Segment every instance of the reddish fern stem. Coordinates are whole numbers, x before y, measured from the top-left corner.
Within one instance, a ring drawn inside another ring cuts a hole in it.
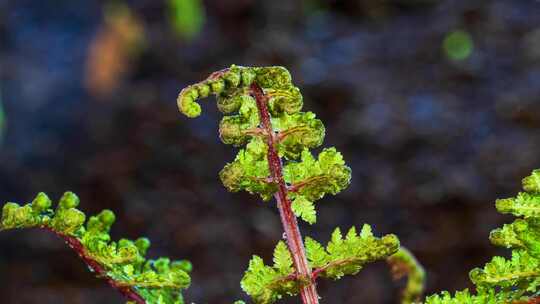
[[[126,299],[134,302],[137,304],[146,304],[146,301],[135,291],[133,287],[123,285],[117,282],[107,274],[107,272],[104,267],[91,257],[87,253],[82,243],[76,238],[54,230],[49,227],[41,227],[45,230],[51,232],[66,242],[66,243],[72,250],[76,252],[83,262],[95,273],[97,277],[105,279],[110,286],[122,294]]]
[[[261,125],[266,130],[267,138],[268,152],[267,156],[272,180],[278,184],[278,190],[274,196],[276,200],[289,249],[293,258],[294,265],[298,276],[311,279],[311,269],[308,263],[302,238],[298,225],[296,217],[293,212],[291,206],[291,202],[288,196],[288,190],[283,177],[281,158],[279,156],[277,152],[276,145],[277,139],[271,123],[270,115],[268,109],[268,96],[265,95],[262,89],[255,81],[251,86],[251,95],[256,99]],[[304,304],[319,304],[319,299],[316,288],[315,282],[301,288],[301,297]]]

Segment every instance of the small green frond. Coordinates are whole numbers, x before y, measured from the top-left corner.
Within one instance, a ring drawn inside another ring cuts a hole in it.
[[[167,258],[160,258],[156,260],[147,260],[145,256],[151,242],[145,238],[140,238],[134,241],[122,239],[117,242],[112,241],[109,232],[111,227],[115,220],[115,214],[109,210],[104,210],[96,216],[91,216],[87,221],[84,213],[76,208],[79,204],[79,199],[73,192],[65,192],[54,211],[51,207],[51,200],[43,193],[38,194],[32,202],[23,206],[13,203],[8,203],[3,206],[0,224],[0,230],[5,230],[23,228],[40,228],[52,231],[66,241],[81,257],[96,274],[114,282],[116,286],[132,289],[148,303],[179,304],[183,303],[182,296],[179,291],[190,286],[190,278],[191,264],[187,261],[171,261]]]
[[[260,138],[254,138],[245,148],[239,151],[234,162],[227,164],[220,173],[220,177],[225,187],[232,192],[237,192],[242,190],[259,194],[265,200],[269,200],[277,190],[277,186],[269,180],[270,173],[268,163],[266,156],[267,146]]]
[[[337,152],[335,148],[325,148],[319,155],[317,161],[307,149],[302,152],[301,161],[296,163],[288,163],[284,168],[284,177],[286,182],[289,183],[294,191],[293,196],[297,194],[304,196],[311,201],[315,201],[322,198],[326,194],[336,194],[343,190],[350,184],[351,174],[350,168],[346,166],[341,153]]]
[[[523,248],[525,245],[518,234],[523,230],[519,227],[523,225],[528,226],[524,220],[518,219],[514,223],[510,224],[504,224],[502,228],[493,229],[490,233],[489,238],[492,244],[508,248]]]
[[[274,130],[278,133],[279,144],[278,149],[280,156],[284,157],[287,159],[298,159],[305,148],[310,149],[315,148],[321,145],[325,136],[325,128],[321,120],[317,119],[315,114],[311,112],[299,112],[290,115],[286,113],[282,115],[272,119],[272,123]]]
[[[320,268],[326,265],[330,260],[330,255],[326,251],[324,247],[318,242],[311,238],[306,237],[305,242],[306,252],[307,258],[309,263],[312,268]]]
[[[515,198],[499,199],[496,202],[496,207],[499,212],[504,213],[510,213],[516,216],[520,217],[522,216],[527,218],[531,217],[538,218],[540,217],[540,194],[534,193],[520,192]]]
[[[253,256],[250,261],[249,266],[244,276],[241,281],[241,288],[252,298],[255,303],[266,304],[273,303],[286,295],[294,296],[298,294],[304,283],[295,276],[291,257],[286,246],[283,242],[279,242],[274,253],[274,266],[266,266],[263,260],[258,256]]]
[[[297,217],[299,217],[306,222],[313,225],[316,221],[316,212],[314,204],[303,196],[300,195],[295,197],[293,201],[291,206],[294,213]]]
[[[540,261],[537,259],[531,256],[524,250],[514,250],[512,253],[512,258],[508,260],[502,257],[496,256],[488,263],[482,269],[478,268],[473,269],[470,273],[470,278],[477,286],[493,288],[494,287],[499,287],[505,289],[511,289],[517,286],[521,286],[525,285],[534,290],[537,288],[536,282],[540,276]]]
[[[354,227],[349,230],[344,239],[339,228],[335,229],[325,251],[319,243],[309,238],[306,239],[306,248],[308,260],[311,267],[315,268],[314,272],[319,276],[335,279],[339,279],[345,275],[353,275],[359,272],[364,265],[375,261],[387,258],[398,250],[399,246],[399,241],[395,235],[386,235],[381,238],[376,238],[370,232],[370,227],[365,224],[359,237]]]
[[[426,304],[486,304],[529,303],[530,299],[538,296],[540,289],[540,194],[538,186],[540,170],[534,170],[531,175],[523,179],[523,187],[526,192],[520,192],[515,198],[501,199],[496,201],[497,210],[502,213],[509,213],[519,217],[512,223],[493,230],[490,234],[490,240],[493,244],[512,249],[511,259],[496,256],[482,268],[474,268],[469,274],[471,281],[476,285],[477,295],[472,295],[467,290],[456,293],[453,297],[447,292],[431,296],[426,299]]]
[[[273,257],[274,267],[278,272],[279,274],[283,275],[287,275],[291,274],[294,270],[293,265],[293,261],[289,250],[286,245],[283,241],[279,241],[275,249]]]
[[[534,193],[540,193],[540,169],[537,169],[532,172],[530,176],[526,177],[522,180],[523,189],[527,192]]]
[[[427,297],[424,304],[501,304],[512,303],[513,300],[518,299],[513,294],[509,293],[498,293],[496,294],[494,290],[482,290],[475,294],[471,294],[468,289],[463,290],[455,292],[453,297],[449,292],[445,291],[438,294],[432,295]]]

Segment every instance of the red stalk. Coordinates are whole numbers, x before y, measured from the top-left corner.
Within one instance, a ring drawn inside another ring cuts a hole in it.
[[[311,279],[312,272],[307,260],[304,245],[296,217],[291,208],[291,202],[288,196],[288,190],[283,177],[281,158],[279,156],[276,149],[276,145],[277,139],[271,123],[270,116],[268,109],[268,96],[265,95],[261,87],[254,82],[250,87],[252,96],[256,99],[261,124],[267,135],[268,154],[267,155],[272,180],[278,184],[278,191],[273,195],[276,199],[282,224],[284,229],[288,246],[292,256],[297,275],[303,278],[308,278],[312,283],[303,287],[301,291],[301,296],[303,304],[319,304],[319,299],[315,284]]]
[[[57,236],[65,241],[72,250],[76,252],[86,265],[95,273],[98,278],[102,278],[106,280],[111,287],[115,289],[122,294],[125,298],[138,304],[146,304],[146,301],[135,291],[133,287],[127,286],[120,284],[108,275],[104,267],[88,255],[82,243],[76,238],[59,232],[54,230],[49,227],[42,227],[42,229],[49,231],[53,233]]]

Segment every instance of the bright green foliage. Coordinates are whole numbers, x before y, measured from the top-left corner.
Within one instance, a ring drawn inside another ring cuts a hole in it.
[[[404,276],[408,276],[407,284],[402,293],[402,297],[401,304],[407,304],[418,303],[424,291],[425,283],[425,272],[423,268],[412,254],[405,247],[401,247],[398,252],[389,257],[387,261],[390,265],[394,279],[399,279]]]
[[[264,265],[264,261],[258,256],[253,256],[249,264],[249,266],[241,282],[242,289],[257,303],[267,304],[272,303],[286,295],[297,295],[304,283],[294,275],[293,261],[291,255],[284,242],[280,241],[275,248],[273,261],[275,265],[271,266]]]
[[[330,278],[335,280],[347,275],[353,275],[359,272],[365,264],[378,260],[384,259],[395,253],[399,247],[399,241],[395,235],[387,235],[380,238],[373,237],[370,225],[364,225],[359,236],[354,227],[350,229],[345,238],[343,238],[339,229],[335,230],[326,248],[316,241],[308,237],[305,242],[308,261],[316,277]],[[256,303],[272,303],[286,295],[295,295],[299,293],[301,287],[310,282],[310,278],[302,278],[295,275],[292,258],[284,242],[280,241],[274,252],[274,266],[266,266],[261,258],[257,256],[253,257],[241,283],[243,290],[252,297]]]
[[[514,198],[501,199],[497,200],[496,205],[497,210],[502,213],[510,213],[516,216],[531,217],[540,217],[540,196],[534,193],[521,192]]]
[[[309,263],[318,272],[318,276],[334,279],[338,279],[346,275],[353,275],[359,272],[364,265],[371,262],[384,259],[397,252],[399,245],[399,241],[395,235],[386,235],[381,238],[374,237],[371,231],[371,227],[365,223],[359,236],[357,233],[355,227],[351,227],[344,239],[338,227],[332,234],[331,239],[325,249],[320,243],[310,238],[306,238],[306,251]]]
[[[317,160],[312,155],[306,148],[302,153],[300,162],[290,162],[284,168],[284,177],[286,182],[292,185],[292,191],[288,194],[293,201],[299,200],[308,201],[310,205],[315,201],[322,198],[326,194],[337,194],[350,184],[351,172],[350,168],[345,165],[342,155],[333,148],[327,148],[320,153]],[[300,216],[309,223],[313,223],[315,221],[306,220],[302,214],[295,212],[297,216]],[[307,206],[308,202],[303,204]]]
[[[291,206],[294,213],[303,220],[310,224],[316,223],[316,213],[314,204],[303,196],[299,195],[294,198]]]
[[[324,139],[325,133],[325,128],[321,120],[317,119],[315,114],[311,112],[302,112],[289,115],[282,115],[272,120],[272,124],[275,130],[279,132],[281,137],[279,148],[279,152],[280,156],[290,159],[298,159],[305,148],[315,148],[321,145]]]
[[[449,292],[445,291],[438,294],[427,297],[425,303],[428,304],[500,304],[507,303],[505,297],[500,295],[501,294],[496,294],[494,290],[480,290],[475,294],[471,294],[468,289],[461,291],[457,291],[453,297]]]
[[[303,98],[298,88],[293,85],[290,73],[284,67],[243,67],[234,65],[229,68],[214,73],[205,80],[182,90],[177,100],[180,111],[189,117],[198,117],[201,112],[201,105],[196,101],[214,94],[217,98],[217,107],[225,115],[219,124],[219,134],[223,143],[245,148],[240,150],[235,160],[227,165],[220,173],[220,178],[227,189],[232,192],[243,191],[259,195],[265,200],[269,200],[278,189],[276,183],[271,178],[268,166],[266,141],[269,135],[276,138],[276,148],[280,157],[284,158],[284,178],[290,188],[289,198],[293,203],[293,208],[296,215],[312,225],[316,220],[315,201],[322,198],[325,194],[336,194],[347,187],[350,182],[351,172],[344,162],[341,154],[334,148],[324,149],[316,160],[308,150],[321,146],[325,135],[325,128],[321,120],[317,119],[313,112],[302,112]],[[274,134],[268,134],[260,125],[259,111],[255,100],[251,95],[250,87],[254,82],[262,88],[267,98],[271,124]]]
[[[270,173],[266,155],[267,149],[267,145],[259,138],[254,138],[245,148],[240,150],[233,162],[226,165],[220,172],[220,177],[224,185],[229,191],[234,192],[242,190],[252,193],[258,193],[265,201],[270,199],[277,190],[276,185],[268,180]]]
[[[8,203],[3,206],[0,226],[0,230],[5,230],[23,228],[40,228],[52,231],[69,242],[71,247],[85,260],[97,264],[104,273],[99,274],[113,280],[118,286],[129,287],[142,297],[149,303],[176,304],[184,303],[179,290],[189,287],[190,281],[191,264],[185,260],[171,261],[167,258],[160,258],[156,260],[147,260],[145,256],[151,242],[145,238],[140,238],[134,241],[122,239],[117,242],[112,241],[109,232],[111,227],[115,220],[115,214],[109,210],[105,210],[95,216],[91,216],[85,224],[86,215],[76,208],[79,204],[79,198],[74,194],[67,191],[60,200],[55,210],[51,209],[52,205],[51,201],[44,193],[40,193],[31,203],[21,206],[15,203]]]
[[[309,150],[321,146],[325,135],[325,127],[313,112],[302,112],[303,98],[298,88],[293,85],[290,73],[284,67],[242,67],[233,65],[229,68],[214,73],[205,80],[182,90],[177,100],[180,111],[188,117],[198,117],[201,113],[201,107],[197,100],[213,95],[217,96],[217,107],[225,115],[219,124],[219,135],[223,142],[241,148],[234,161],[226,165],[220,173],[220,177],[225,187],[231,192],[244,191],[260,195],[265,202],[274,196],[280,197],[282,212],[292,212],[310,225],[316,222],[317,216],[314,202],[329,194],[335,195],[350,185],[351,171],[345,164],[342,154],[334,148],[326,148],[315,158]],[[365,264],[389,257],[399,249],[399,241],[395,235],[387,235],[381,238],[374,237],[369,226],[365,224],[359,236],[353,227],[343,239],[338,228],[335,232],[326,248],[309,237],[305,244],[309,268],[314,269],[309,279],[305,267],[294,268],[289,249],[282,241],[278,244],[274,253],[274,266],[266,266],[260,257],[253,256],[241,284],[243,289],[257,303],[272,303],[286,295],[296,295],[307,285],[312,284],[317,277],[337,278],[358,273]]]
[[[472,296],[468,291],[459,292],[453,297],[446,293],[426,298],[426,303],[432,304],[461,303],[489,304],[494,303],[498,304],[525,301],[529,298],[538,295],[540,283],[540,186],[539,182],[540,170],[535,170],[531,175],[523,179],[523,187],[525,191],[520,193],[514,198],[497,200],[496,205],[498,211],[502,213],[510,213],[518,217],[514,222],[492,231],[490,235],[491,242],[496,245],[512,249],[510,258],[496,256],[482,268],[475,268],[470,273],[470,278],[476,286],[477,294]]]

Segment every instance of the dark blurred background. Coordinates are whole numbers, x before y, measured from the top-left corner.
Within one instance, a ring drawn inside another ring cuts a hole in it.
[[[154,242],[149,255],[191,259],[194,265],[193,286],[185,293],[189,303],[229,303],[245,296],[238,285],[252,253],[268,259],[282,233],[275,206],[248,195],[227,193],[216,175],[237,150],[220,143],[217,133],[218,114],[213,99],[205,103],[203,116],[193,121],[178,114],[175,96],[185,86],[229,65],[285,65],[304,94],[306,110],[315,111],[327,126],[326,146],[337,146],[353,169],[353,185],[337,197],[328,197],[318,203],[319,219],[315,226],[302,225],[303,233],[326,243],[333,228],[371,223],[377,234],[395,232],[427,268],[429,292],[469,288],[468,270],[486,262],[491,255],[507,253],[488,244],[488,231],[512,219],[495,213],[494,198],[511,196],[520,189],[520,179],[540,164],[540,1],[397,0],[319,1],[186,0],[82,1],[65,0],[51,1],[0,1],[0,91],[2,138],[0,149],[0,198],[4,201],[29,202],[39,190],[57,198],[67,189],[80,194],[81,208],[92,214],[109,207],[119,215],[112,234],[117,237],[147,236]],[[34,230],[0,233],[0,294],[2,303],[122,303],[121,297],[86,270],[82,263],[59,240]],[[368,266],[360,275],[337,282],[321,282],[319,289],[325,303],[395,303],[399,292],[383,262]],[[283,303],[299,303],[296,298]]]

